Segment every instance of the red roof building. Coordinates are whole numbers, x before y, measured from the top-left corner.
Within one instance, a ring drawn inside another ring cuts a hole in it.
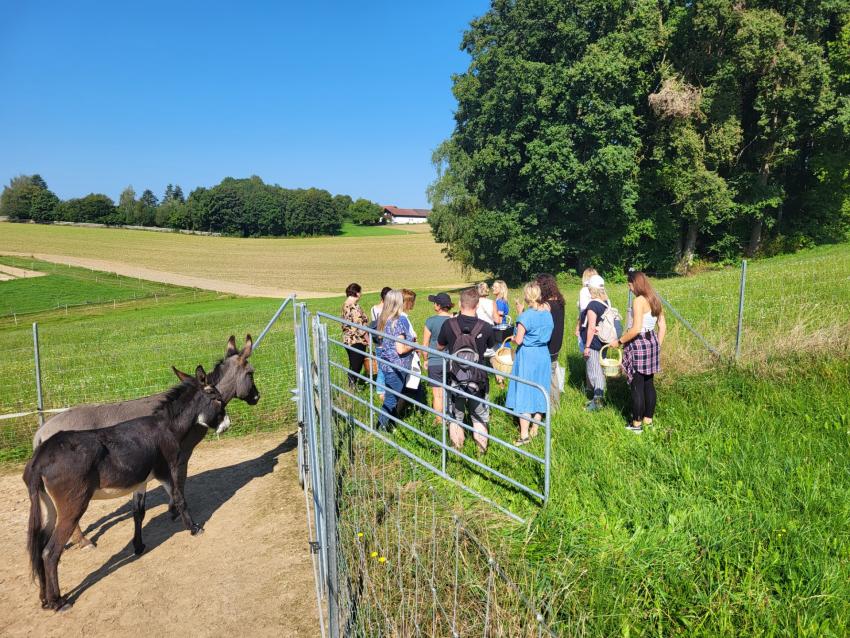
[[[384,212],[384,218],[387,223],[398,224],[407,224],[426,223],[431,212],[430,210],[426,209],[401,208],[394,206],[383,206]]]

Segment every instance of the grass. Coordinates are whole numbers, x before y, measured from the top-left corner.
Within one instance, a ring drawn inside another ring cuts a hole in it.
[[[585,414],[580,386],[584,365],[568,335],[561,358],[569,369],[569,383],[553,423],[552,497],[543,509],[458,462],[450,465],[455,477],[533,518],[527,527],[505,523],[492,529],[492,538],[513,560],[503,561],[518,581],[534,587],[548,618],[562,635],[608,636],[613,635],[846,635],[850,630],[850,476],[847,459],[850,452],[850,348],[850,245],[839,245],[750,264],[743,356],[739,367],[716,362],[673,317],[669,337],[665,343],[656,426],[639,437],[623,430],[628,391],[621,379],[610,384],[607,408],[592,415]],[[121,306],[90,306],[69,314],[40,313],[47,406],[152,392],[172,383],[168,365],[210,364],[220,356],[227,335],[259,330],[276,307],[275,300],[226,298],[148,300]],[[658,280],[658,289],[711,341],[728,355],[734,346],[739,272],[731,269],[682,279]],[[291,384],[290,336],[283,326],[254,356],[258,386],[264,397],[255,409],[234,402],[234,434],[292,421],[286,390]],[[31,408],[34,396],[30,328],[0,326],[0,343],[5,355],[0,366],[0,413]],[[30,424],[0,422],[0,458],[24,458]],[[492,448],[487,461],[529,482],[540,481],[539,472]],[[338,314],[342,299],[310,300],[310,308]],[[410,317],[419,328],[430,310],[420,287],[420,301]],[[396,439],[425,455],[435,453],[397,429]],[[568,326],[574,319],[575,280],[564,280],[569,302]],[[516,433],[508,419],[498,419],[492,429],[507,438]],[[610,286],[616,305],[625,310],[625,288]],[[411,420],[437,434],[428,417],[416,414]],[[378,297],[371,293],[362,302],[367,309]],[[542,452],[539,439],[530,448]]]
[[[376,237],[396,235],[405,235],[410,233],[400,228],[387,226],[383,225],[379,226],[364,226],[346,222],[342,226],[341,232],[339,237]]]
[[[381,235],[277,239],[248,239],[134,231],[130,230],[2,223],[0,227],[0,252],[67,256],[127,264],[183,275],[224,280],[230,282],[318,293],[342,292],[350,281],[358,281],[365,290],[380,290],[383,286],[397,282],[416,289],[459,286],[467,279],[457,267],[447,261],[429,233],[400,231]],[[381,228],[382,231],[396,231],[396,228]]]

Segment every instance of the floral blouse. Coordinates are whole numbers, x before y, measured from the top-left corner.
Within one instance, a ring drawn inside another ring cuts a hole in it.
[[[342,318],[353,323],[359,324],[364,326],[368,324],[368,319],[365,313],[356,301],[352,303],[347,300],[344,304],[343,309]],[[367,332],[344,324],[342,328],[343,334],[343,342],[345,345],[352,346],[357,344],[368,345],[369,339]]]

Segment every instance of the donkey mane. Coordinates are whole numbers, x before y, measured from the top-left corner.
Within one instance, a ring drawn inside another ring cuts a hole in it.
[[[198,388],[198,382],[191,378],[185,380],[166,391],[163,395],[154,411],[154,415],[164,414],[173,419],[182,410],[174,405],[190,391]]]
[[[207,382],[211,385],[217,385],[220,380],[220,377],[222,373],[222,368],[226,361],[227,357],[218,360],[214,365],[212,370],[208,373],[207,378]],[[236,356],[235,354],[230,356]]]

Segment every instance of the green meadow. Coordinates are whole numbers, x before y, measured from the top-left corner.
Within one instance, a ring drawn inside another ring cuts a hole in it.
[[[568,368],[568,386],[552,422],[552,493],[544,507],[460,462],[450,461],[450,472],[474,488],[531,520],[524,526],[505,521],[491,528],[492,541],[504,548],[517,580],[533,588],[554,628],[563,636],[726,635],[843,636],[850,632],[850,296],[850,247],[845,243],[749,264],[741,360],[733,363],[740,269],[730,268],[656,282],[660,292],[722,355],[713,357],[677,319],[669,316],[670,334],[665,346],[655,427],[638,436],[623,430],[629,392],[622,379],[611,382],[605,410],[586,415],[581,387],[584,366],[571,335],[578,280],[562,277],[569,318],[561,362]],[[0,364],[0,413],[31,411],[35,404],[31,321],[39,321],[46,408],[60,407],[81,401],[103,401],[155,392],[173,383],[170,364],[190,370],[199,363],[209,367],[222,356],[227,335],[258,334],[279,304],[277,300],[240,298],[192,291],[115,303],[109,278],[88,280],[57,272],[35,280],[0,282],[5,314],[28,308],[27,323],[2,320],[0,342],[5,355]],[[234,426],[227,436],[293,425],[291,315],[286,315],[252,357],[262,398],[258,406],[231,403]],[[0,421],[0,459],[19,460],[27,458],[35,416]],[[543,480],[538,469],[493,446],[486,461],[532,484]],[[106,302],[56,311],[56,290]],[[440,456],[413,436],[396,429],[396,440],[436,462]],[[511,441],[517,429],[507,418],[494,418],[492,433]],[[431,309],[420,289],[420,299],[410,317],[419,330]],[[342,299],[309,300],[309,308],[338,314]],[[427,414],[414,414],[410,420],[438,437],[441,432]],[[622,284],[609,285],[613,301],[624,312],[627,292]],[[369,294],[362,302],[366,310],[378,297]],[[541,436],[529,448],[542,454]]]

